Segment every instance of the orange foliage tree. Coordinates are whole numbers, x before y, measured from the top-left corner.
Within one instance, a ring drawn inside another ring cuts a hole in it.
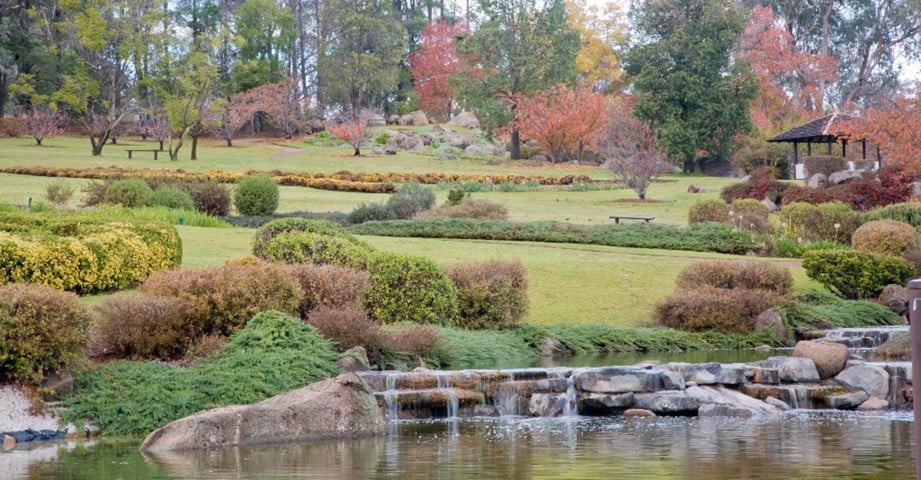
[[[419,96],[421,109],[427,113],[437,115],[446,119],[450,117],[454,98],[454,90],[448,82],[448,77],[458,71],[460,59],[456,52],[455,37],[468,30],[465,23],[459,23],[452,25],[443,20],[427,24],[423,29],[420,40],[421,46],[408,56],[409,70],[414,82],[413,89]]]
[[[776,18],[770,6],[754,6],[742,36],[740,49],[742,58],[749,62],[760,83],[760,94],[752,101],[751,114],[753,123],[762,131],[777,133],[824,110],[822,84],[835,81],[837,62],[834,58],[805,52],[798,48],[793,37]]]
[[[892,163],[903,167],[915,175],[921,175],[921,83],[917,83],[914,96],[901,95],[887,107],[870,109],[860,118],[849,121],[843,128],[850,133],[851,139],[858,140],[865,139],[868,143],[875,144],[880,150],[884,163]]]
[[[351,145],[354,149],[354,156],[360,156],[360,147],[366,143],[368,134],[367,125],[368,127],[368,114],[364,114],[355,115],[341,123],[326,123],[327,130],[340,139]]]
[[[607,129],[609,117],[604,113],[608,102],[602,94],[582,89],[570,89],[562,85],[557,85],[545,92],[538,92],[531,96],[516,95],[513,104],[517,106],[515,119],[503,128],[507,130],[517,128],[522,137],[533,140],[550,154],[552,162],[559,162],[569,158],[580,161],[585,150],[596,150],[599,133]]]

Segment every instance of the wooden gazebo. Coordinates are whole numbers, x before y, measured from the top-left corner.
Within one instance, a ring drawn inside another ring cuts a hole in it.
[[[794,179],[804,179],[804,170],[800,160],[798,148],[800,144],[806,144],[806,156],[812,155],[812,144],[826,144],[826,155],[833,155],[835,145],[840,144],[838,152],[843,157],[847,158],[847,150],[850,134],[842,129],[843,124],[852,118],[848,116],[836,113],[813,120],[769,139],[768,142],[793,143],[793,161]],[[865,163],[867,157],[867,145],[865,139],[859,141],[862,151],[862,159]],[[877,146],[876,153],[875,168],[881,167],[881,157]]]

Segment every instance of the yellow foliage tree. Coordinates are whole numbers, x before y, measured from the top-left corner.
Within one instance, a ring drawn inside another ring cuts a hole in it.
[[[565,0],[570,28],[579,31],[581,39],[581,47],[576,58],[576,69],[581,81],[586,85],[608,94],[620,88],[625,83],[625,75],[621,67],[621,63],[614,46],[624,41],[627,29],[624,12],[618,3],[610,1],[601,5],[591,4],[586,0]]]

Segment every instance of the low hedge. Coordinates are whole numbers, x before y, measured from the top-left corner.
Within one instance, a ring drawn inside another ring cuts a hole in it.
[[[306,232],[286,232],[273,237],[259,247],[258,256],[266,260],[283,262],[291,264],[302,263],[311,263],[319,265],[327,264],[358,269],[366,270],[374,250],[368,246],[341,236],[335,236]]]
[[[898,325],[903,321],[901,317],[882,305],[868,301],[843,299],[828,291],[810,290],[805,292],[793,295],[793,301],[778,308],[786,324],[793,329],[823,329],[894,325]]]
[[[347,237],[351,238],[340,225],[331,221],[319,219],[311,219],[296,217],[290,218],[281,218],[272,220],[260,226],[257,231],[253,243],[253,254],[258,257],[263,257],[265,247],[268,241],[281,234],[292,232],[304,232],[341,237]]]
[[[836,250],[816,250],[807,252],[803,256],[802,266],[810,278],[821,283],[834,292],[848,299],[865,299],[877,297],[887,284],[904,285],[915,273],[914,267],[904,259],[864,252]]]
[[[83,293],[92,293],[125,288],[138,283],[153,273],[178,267],[182,257],[181,240],[175,228],[166,224],[147,222],[124,223],[120,222],[102,223],[85,216],[51,213],[35,214],[0,214],[0,283],[43,283],[55,288]]]
[[[403,237],[446,238],[591,244],[613,246],[743,254],[760,250],[764,247],[759,236],[750,232],[733,228],[729,225],[707,222],[684,227],[661,224],[580,225],[561,222],[546,221],[522,223],[490,220],[429,218],[403,221],[378,221],[365,223],[351,227],[350,232],[360,235],[369,235]]]

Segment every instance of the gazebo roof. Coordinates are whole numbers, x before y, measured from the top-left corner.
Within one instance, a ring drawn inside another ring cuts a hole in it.
[[[811,121],[780,134],[766,141],[769,142],[814,142],[818,143],[831,142],[835,142],[840,137],[847,136],[847,133],[840,130],[841,124],[852,119],[848,116],[843,114],[834,113]]]

